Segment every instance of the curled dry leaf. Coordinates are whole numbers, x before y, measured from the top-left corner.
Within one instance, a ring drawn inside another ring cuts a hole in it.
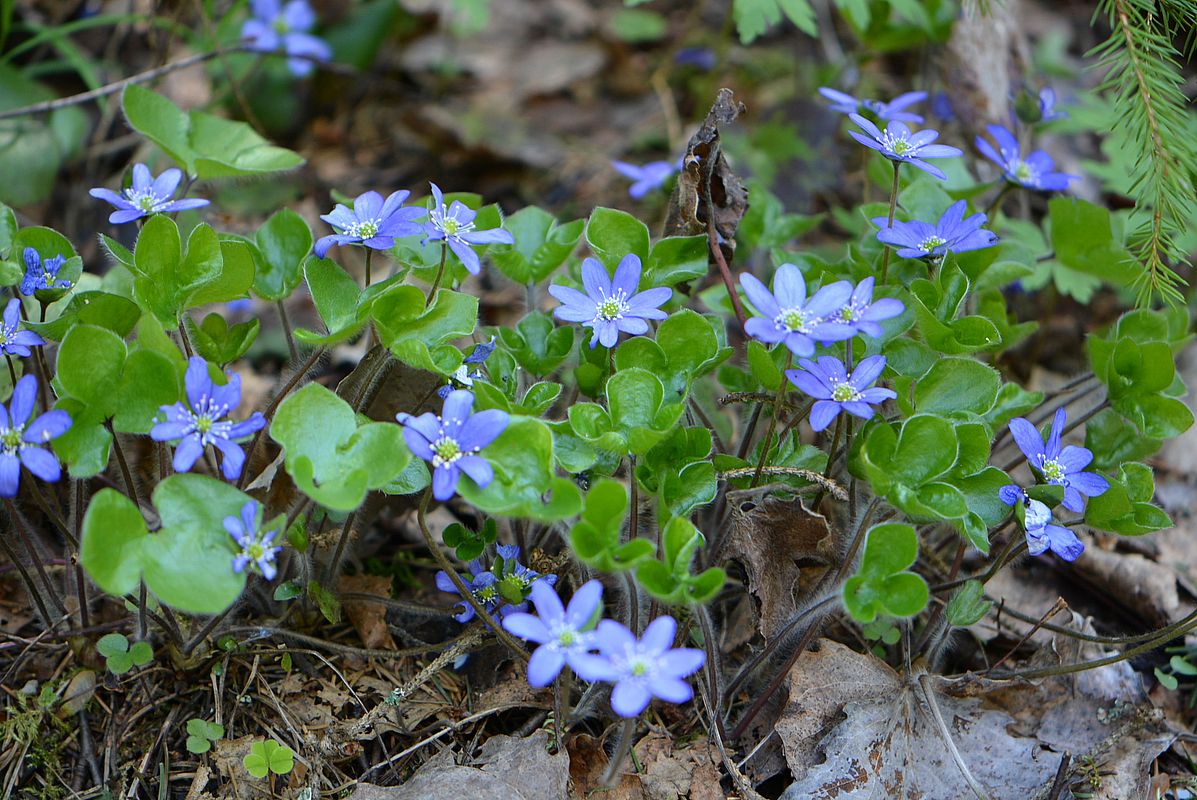
[[[834,552],[834,541],[825,517],[809,510],[797,499],[786,501],[767,496],[759,502],[743,500],[732,505],[732,520],[726,555],[742,563],[747,571],[749,589],[759,603],[759,630],[766,639],[771,639],[793,618],[799,607],[798,591],[813,581],[831,562]]]
[[[372,602],[368,600],[347,600],[343,602],[345,613],[367,649],[395,649],[395,644],[386,621],[387,606],[380,602]],[[389,600],[391,592],[391,580],[390,576],[364,575],[342,576],[339,581],[338,588],[342,592],[370,595]]]

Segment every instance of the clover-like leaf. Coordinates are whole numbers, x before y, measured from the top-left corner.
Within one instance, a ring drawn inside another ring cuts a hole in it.
[[[554,475],[553,435],[544,422],[524,416],[513,416],[504,432],[480,453],[493,469],[494,477],[484,489],[463,475],[457,489],[464,499],[485,512],[501,516],[526,517],[544,521],[552,521],[576,515],[582,506],[581,494],[574,482]]]
[[[929,599],[929,588],[922,576],[906,571],[917,559],[918,547],[917,533],[911,525],[900,523],[888,523],[873,526],[868,531],[861,563],[857,573],[845,582],[842,595],[845,607],[858,622],[869,623],[882,613],[897,617],[911,617],[923,610]]]
[[[477,323],[478,299],[471,295],[446,289],[439,290],[431,305],[425,306],[426,301],[422,292],[415,287],[406,285],[397,287],[378,298],[372,306],[371,315],[376,324],[380,340],[398,360],[415,367],[446,375],[452,374],[462,362],[462,353],[448,342],[473,334]]]
[[[371,422],[360,425],[351,407],[333,392],[318,384],[312,383],[291,395],[279,405],[270,427],[270,436],[282,446],[286,469],[301,490],[318,503],[334,510],[351,511],[361,505],[368,490],[380,489],[403,471],[411,459],[411,454],[403,440],[400,428],[393,423]]]
[[[676,603],[702,603],[712,599],[721,589],[727,577],[721,568],[712,567],[696,575],[691,574],[690,569],[696,552],[705,542],[705,537],[693,524],[683,517],[674,517],[665,526],[661,532],[663,548],[663,560],[646,560],[637,567],[636,579],[647,592],[661,601]]]
[[[151,535],[138,508],[120,492],[104,488],[93,497],[84,518],[81,547],[81,563],[98,586],[108,593],[120,596],[135,591],[141,578],[162,603],[192,614],[218,614],[234,602],[244,588],[245,576],[232,570],[236,546],[223,526],[223,518],[237,515],[249,497],[228,484],[200,474],[176,474],[158,484],[152,497],[162,528]]]
[[[252,777],[259,779],[265,778],[268,774],[283,775],[290,773],[294,765],[294,754],[291,749],[273,740],[264,740],[252,744],[249,752],[243,759],[243,765]]]
[[[586,564],[602,572],[617,572],[633,568],[644,559],[651,556],[655,549],[652,541],[636,536],[621,544],[621,535],[628,508],[627,490],[620,482],[605,477],[594,483],[587,494],[581,517],[570,529],[570,540],[574,553]]]

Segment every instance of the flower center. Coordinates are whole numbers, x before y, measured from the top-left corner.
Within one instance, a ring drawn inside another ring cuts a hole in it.
[[[810,319],[806,313],[802,308],[794,307],[795,308],[782,309],[781,313],[774,320],[775,324],[792,332],[800,332],[804,333],[808,331],[810,323]]]
[[[855,320],[859,312],[859,308],[849,303],[841,308],[838,313],[838,318],[844,322],[851,322]]]
[[[23,444],[22,438],[23,426],[0,429],[0,445],[6,455],[10,455],[14,454],[22,448]]]
[[[1060,463],[1056,460],[1045,460],[1043,463],[1042,471],[1046,479],[1050,482],[1058,482],[1063,480],[1066,474],[1064,469]]]
[[[127,195],[129,202],[141,211],[147,213],[153,212],[160,201],[151,189],[143,192],[134,191],[130,189]]]
[[[1025,161],[1019,160],[1014,165],[1012,172],[1017,182],[1026,185],[1038,185],[1038,177],[1034,168]]]
[[[474,595],[483,605],[488,607],[497,602],[498,598],[498,589],[492,584],[473,591]]]
[[[287,22],[284,16],[280,14],[273,21],[272,26],[275,32],[281,35],[288,33],[289,29]]]
[[[379,224],[377,220],[362,221],[351,227],[349,234],[360,238],[364,240],[372,238],[377,235],[379,228]]]
[[[246,548],[245,553],[254,561],[260,561],[266,554],[266,548],[259,542],[255,541]]]
[[[637,658],[632,660],[629,665],[630,674],[636,677],[642,677],[648,674],[649,670],[649,665],[642,659]]]
[[[604,297],[597,305],[597,318],[608,321],[620,319],[626,311],[628,307],[626,300],[626,296],[622,290],[617,290],[614,294]]]
[[[858,400],[861,394],[850,383],[844,382],[835,385],[832,391],[832,399],[837,402],[849,402]]]
[[[894,155],[900,157],[904,157],[912,154],[915,149],[911,142],[904,138],[897,138],[887,131],[883,135],[882,144]]]
[[[430,445],[434,455],[432,462],[434,468],[451,465],[459,459],[463,454],[457,441],[447,436],[443,436]]]
[[[566,629],[561,632],[558,637],[558,643],[564,648],[571,648],[577,641],[577,633],[571,629]]]
[[[434,225],[440,229],[446,237],[450,238],[454,237],[458,237],[462,234],[472,231],[475,226],[475,222],[464,222],[456,218],[456,216],[450,216],[446,207],[443,204],[439,212],[434,212]]]
[[[207,414],[197,415],[195,419],[195,426],[197,431],[202,434],[206,434],[210,432],[213,426],[213,419]]]
[[[919,249],[929,253],[946,244],[947,240],[935,235],[931,235],[919,244]]]

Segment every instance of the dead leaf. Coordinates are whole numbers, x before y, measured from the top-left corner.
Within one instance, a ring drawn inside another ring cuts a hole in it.
[[[351,600],[347,599],[342,602],[345,613],[366,648],[375,649],[395,649],[395,643],[390,633],[386,618],[387,606],[383,603],[364,600]],[[361,574],[353,576],[343,575],[338,582],[338,587],[341,592],[364,594],[386,599],[391,597],[391,580],[390,576]]]
[[[635,745],[641,770],[639,776],[645,800],[722,800],[725,796],[720,787],[720,772],[713,762],[705,739],[695,741],[682,748],[675,748],[674,737],[659,733],[651,733]]]
[[[1106,550],[1095,546],[1088,540],[1084,556],[1073,563],[1073,571],[1099,588],[1108,600],[1140,616],[1152,626],[1163,626],[1182,617],[1175,575],[1171,568],[1157,563],[1137,554]]]
[[[675,189],[670,201],[663,232],[664,236],[684,236],[706,234],[708,218],[721,238],[719,245],[728,264],[732,262],[735,246],[735,236],[739,223],[748,209],[748,191],[742,182],[732,171],[722,153],[720,141],[720,128],[730,124],[746,110],[744,104],[735,100],[731,89],[721,88],[708,116],[689,142]]]
[[[809,510],[797,499],[786,501],[768,496],[762,502],[733,504],[731,529],[727,541],[727,555],[743,564],[747,572],[749,590],[759,602],[759,629],[766,639],[772,639],[794,616],[798,609],[797,594],[803,584],[804,569],[814,567],[819,573],[832,562],[833,540],[825,517]],[[817,579],[812,570],[807,570],[810,578]]]
[[[469,798],[501,798],[505,800],[561,800],[568,796],[570,758],[564,751],[552,756],[547,752],[548,732],[540,730],[525,738],[502,735],[493,736],[484,743],[478,756],[464,765],[445,763],[446,759],[433,759],[418,770],[400,786],[388,787],[359,784],[347,800],[465,800]]]
[[[625,772],[615,786],[606,789],[602,780],[610,760],[600,740],[583,732],[569,738],[567,744],[570,760],[570,777],[573,789],[570,797],[583,799],[596,798],[603,800],[645,800],[645,794],[639,776]]]
[[[1060,678],[1033,683],[1023,680],[991,680],[971,675],[955,678],[931,675],[918,668],[904,676],[870,654],[858,654],[842,644],[823,640],[818,651],[805,654],[790,674],[790,703],[777,727],[796,781],[782,795],[783,800],[910,797],[925,800],[957,800],[970,794],[962,765],[991,800],[1026,800],[1052,782],[1064,748],[1075,754],[1089,753],[1096,764],[1115,756],[1114,742],[1129,738],[1131,754],[1118,756],[1122,764],[1156,748],[1163,731],[1149,726],[1154,710],[1085,695],[1083,683]],[[1141,770],[1132,779],[1139,788],[1125,797],[1141,792],[1148,776]]]

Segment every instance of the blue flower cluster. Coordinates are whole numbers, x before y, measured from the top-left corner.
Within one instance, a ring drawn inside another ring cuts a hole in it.
[[[609,618],[595,622],[601,607],[602,585],[596,580],[590,580],[578,589],[565,607],[548,581],[538,581],[531,586],[531,598],[539,616],[521,612],[508,613],[501,623],[510,633],[538,644],[528,663],[527,679],[532,687],[543,687],[552,682],[566,664],[584,681],[612,683],[611,706],[622,717],[637,717],[654,697],[673,703],[688,702],[693,696],[693,690],[685,678],[700,669],[705,661],[704,651],[693,648],[674,648],[677,623],[671,616],[661,616],[649,623],[640,638],[622,624]]]

